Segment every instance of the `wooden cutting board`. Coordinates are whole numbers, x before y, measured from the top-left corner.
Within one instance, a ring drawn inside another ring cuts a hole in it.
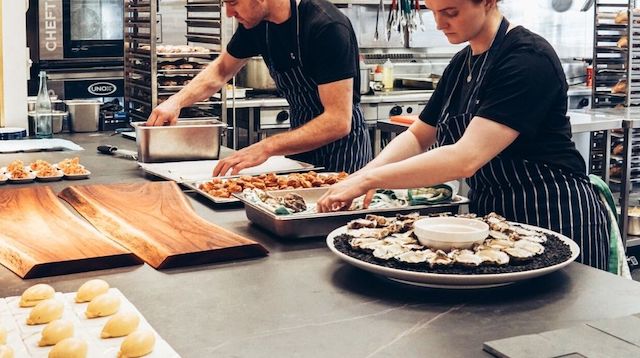
[[[45,186],[0,190],[0,263],[22,278],[31,278],[116,267],[142,263],[139,259],[123,247],[106,238],[85,221],[78,217],[63,204],[49,187]]]
[[[209,222],[198,216],[175,182],[148,182],[146,183],[74,186],[66,188],[58,195],[70,204],[102,233],[130,250],[154,268],[165,268],[214,262],[223,260],[263,256],[267,254],[267,250],[259,244]]]

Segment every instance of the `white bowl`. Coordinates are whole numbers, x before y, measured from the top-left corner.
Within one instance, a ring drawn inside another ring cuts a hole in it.
[[[414,232],[421,244],[432,249],[439,249],[447,251],[454,249],[466,249],[471,248],[474,244],[483,242],[487,237],[489,233],[489,225],[480,220],[454,217],[429,217],[415,221],[414,226]]]

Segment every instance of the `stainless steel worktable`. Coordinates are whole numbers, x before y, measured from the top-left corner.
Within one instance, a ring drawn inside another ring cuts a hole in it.
[[[481,350],[484,341],[572,326],[586,321],[618,317],[640,312],[640,284],[575,263],[561,271],[541,278],[506,287],[471,291],[451,291],[416,288],[393,283],[342,263],[326,248],[323,238],[300,241],[282,241],[269,235],[248,223],[241,207],[215,208],[200,197],[194,196],[190,198],[196,211],[204,218],[263,244],[271,253],[265,258],[158,271],[144,265],[25,281],[0,266],[0,296],[18,295],[27,287],[37,282],[50,282],[58,291],[71,292],[88,278],[101,277],[120,289],[169,343],[184,357],[480,357],[489,355]],[[61,181],[51,185],[56,191],[70,185],[140,181],[148,180],[132,161],[95,154],[97,144],[113,144],[126,149],[134,149],[134,143],[126,139],[99,134],[65,136],[87,149],[82,152],[39,153],[0,155],[0,164],[18,158],[28,161],[36,158],[54,161],[77,154],[92,173],[91,179],[80,182]],[[8,184],[0,190],[22,187]]]

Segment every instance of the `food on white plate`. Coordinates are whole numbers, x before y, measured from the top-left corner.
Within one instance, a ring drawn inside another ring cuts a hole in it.
[[[31,170],[35,171],[39,171],[45,168],[52,167],[54,167],[49,162],[42,160],[39,159],[34,162],[30,163],[30,166]]]
[[[14,358],[14,355],[13,350],[10,346],[6,345],[0,345],[0,358]]]
[[[93,279],[88,281],[81,285],[76,294],[75,301],[78,303],[89,302],[97,296],[105,293],[109,290],[110,286],[106,281],[99,279]]]
[[[128,335],[137,329],[140,319],[138,315],[132,312],[121,312],[116,314],[108,320],[102,330],[101,334],[101,338],[110,338],[127,336]]]
[[[51,177],[58,176],[59,172],[55,167],[51,166],[43,166],[45,167],[40,167],[40,168],[37,172],[37,176],[40,177]]]
[[[30,287],[24,291],[21,297],[19,304],[20,307],[33,307],[38,303],[44,300],[49,299],[54,297],[55,291],[50,285],[46,284],[37,284]]]
[[[41,338],[37,345],[42,346],[50,346],[56,344],[64,339],[72,337],[74,334],[74,327],[72,322],[67,320],[60,319],[56,319],[47,324],[41,333]]]
[[[86,318],[93,318],[109,316],[117,312],[120,307],[120,298],[112,293],[105,293],[95,297],[88,305],[85,314]]]
[[[45,324],[57,319],[61,318],[64,310],[64,306],[63,303],[55,299],[47,299],[37,304],[30,312],[26,322],[28,325],[32,325]]]
[[[22,170],[24,170],[24,165],[23,161],[19,160],[14,160],[6,167],[7,172],[13,172],[19,169]]]
[[[88,345],[86,341],[80,338],[70,337],[63,340],[59,342],[53,347],[49,353],[48,358],[86,358],[88,351]]]
[[[58,168],[62,170],[66,175],[79,175],[86,174],[88,171],[84,167],[84,166],[80,164],[79,157],[75,157],[71,159],[70,158],[66,158],[58,163]]]
[[[10,178],[15,180],[16,179],[24,179],[29,178],[30,174],[30,173],[26,171],[24,167],[19,167],[21,168],[17,168],[12,171],[9,172]]]
[[[1,325],[0,326],[0,345],[2,345],[6,344],[7,334],[7,332],[5,328]]]
[[[138,330],[128,335],[121,344],[120,350],[118,353],[118,358],[128,358],[141,357],[152,352],[155,344],[155,335],[152,331],[146,330]]]

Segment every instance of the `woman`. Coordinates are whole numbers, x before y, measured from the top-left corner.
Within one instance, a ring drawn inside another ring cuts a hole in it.
[[[453,57],[432,97],[416,122],[409,129],[390,143],[378,157],[348,179],[332,187],[317,204],[320,211],[338,210],[348,206],[353,199],[375,188],[407,188],[427,186],[465,177],[470,189],[470,212],[482,215],[495,211],[510,220],[548,228],[572,238],[581,247],[580,262],[606,271],[609,245],[608,222],[605,208],[598,199],[586,175],[585,163],[571,140],[571,129],[567,116],[567,83],[559,60],[553,49],[544,39],[522,27],[510,25],[498,9],[496,0],[425,0],[427,7],[432,10],[438,27],[453,44],[469,42],[468,46]]]

